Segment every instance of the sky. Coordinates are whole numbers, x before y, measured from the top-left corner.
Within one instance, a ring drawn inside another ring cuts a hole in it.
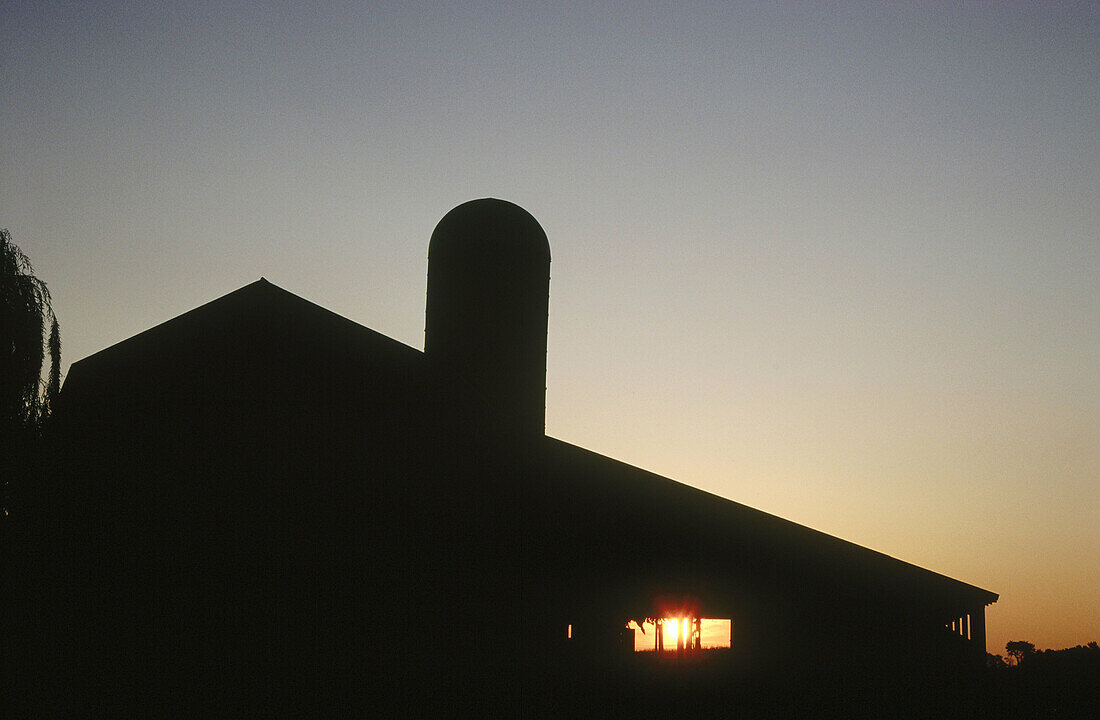
[[[991,652],[1018,638],[1054,649],[1100,639],[1100,5],[1093,3],[524,3],[16,2],[0,5],[0,219],[52,290],[68,364],[263,276],[296,295],[422,349],[427,242],[438,219],[465,200],[492,195],[519,203],[541,221],[552,247],[546,425],[548,434],[996,592],[1002,599],[987,610]]]

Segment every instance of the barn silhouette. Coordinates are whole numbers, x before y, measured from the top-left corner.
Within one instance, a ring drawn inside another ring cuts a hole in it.
[[[871,687],[927,688],[969,682],[985,658],[984,611],[998,595],[544,435],[544,413],[550,248],[543,230],[525,210],[499,199],[461,204],[442,219],[430,240],[424,353],[260,280],[73,364],[55,411],[55,471],[38,496],[42,561],[37,566],[40,662],[52,671],[35,696],[68,711],[240,714],[365,714],[384,708],[407,714],[609,714],[661,707],[708,709],[743,697],[782,696],[805,687],[843,694]],[[693,634],[678,653],[634,653],[633,621],[669,617],[730,619],[729,649],[693,652]]]

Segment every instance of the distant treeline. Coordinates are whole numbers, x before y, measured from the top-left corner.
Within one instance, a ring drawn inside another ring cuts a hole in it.
[[[1100,646],[1094,641],[1087,644],[1058,650],[1037,650],[1031,642],[1013,641],[1006,644],[1005,655],[989,654],[987,660],[990,695],[997,717],[1019,718],[1042,717],[1098,717],[1093,714],[1100,709]]]

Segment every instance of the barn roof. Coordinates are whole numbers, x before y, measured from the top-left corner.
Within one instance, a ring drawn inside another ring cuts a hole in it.
[[[88,407],[107,395],[125,399],[130,388],[160,387],[183,395],[234,387],[242,375],[266,372],[274,364],[297,368],[283,380],[267,378],[263,386],[274,395],[295,393],[296,379],[308,371],[324,374],[339,391],[353,393],[364,385],[388,387],[391,393],[423,392],[428,371],[423,353],[284,290],[261,279],[72,364],[58,407]],[[559,440],[546,437],[538,453],[539,473],[552,492],[569,497],[581,513],[614,513],[618,518],[609,524],[596,517],[592,526],[614,529],[622,539],[610,538],[625,554],[648,542],[667,542],[669,533],[653,535],[630,529],[657,512],[667,517],[670,507],[684,546],[721,564],[745,566],[777,565],[777,574],[808,584],[835,583],[866,587],[897,598],[915,598],[945,606],[991,604],[999,595]]]

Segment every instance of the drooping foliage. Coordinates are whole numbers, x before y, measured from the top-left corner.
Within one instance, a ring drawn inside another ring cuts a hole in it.
[[[48,285],[33,274],[33,268],[28,258],[14,242],[8,229],[0,229],[0,421],[7,432],[40,427],[49,414],[51,406],[60,386],[60,357],[61,347],[58,322],[53,310]],[[48,350],[50,366],[47,382],[42,380],[42,370]],[[46,332],[47,322],[49,326],[48,342]]]
[[[58,321],[52,308],[50,294],[45,282],[36,277],[29,259],[13,241],[9,230],[0,229],[0,528],[6,527],[4,522],[10,515],[17,500],[41,474],[43,432],[60,388],[61,345]],[[50,363],[47,379],[43,382],[42,373],[47,353]]]

